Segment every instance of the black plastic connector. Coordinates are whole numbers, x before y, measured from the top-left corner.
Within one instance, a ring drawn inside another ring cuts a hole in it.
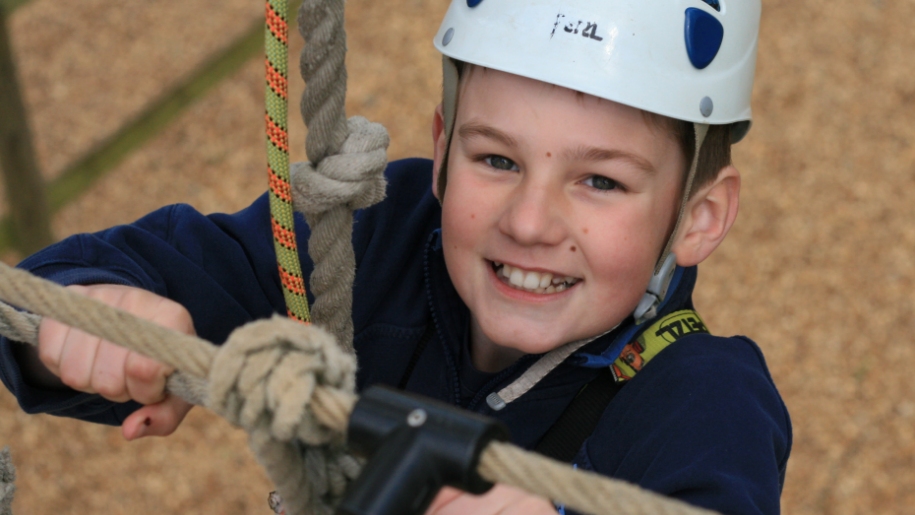
[[[348,429],[348,444],[351,450],[369,459],[360,476],[350,484],[343,500],[337,510],[338,515],[404,515],[424,513],[442,486],[452,486],[474,494],[484,493],[493,485],[480,477],[476,470],[482,450],[493,440],[509,440],[508,430],[501,422],[436,401],[384,387],[374,386],[362,393],[350,418]]]

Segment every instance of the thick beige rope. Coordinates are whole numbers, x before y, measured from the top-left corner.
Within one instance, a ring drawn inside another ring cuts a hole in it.
[[[355,259],[351,242],[352,236],[353,210],[368,207],[382,200],[385,193],[384,171],[387,163],[386,150],[390,140],[384,127],[359,117],[346,120],[345,105],[347,75],[345,65],[346,41],[343,0],[305,0],[301,5],[298,16],[299,31],[306,42],[300,60],[301,73],[306,85],[300,104],[302,116],[309,130],[306,141],[306,151],[310,162],[292,164],[291,179],[295,209],[303,213],[311,229],[308,250],[315,266],[310,279],[310,287],[315,299],[312,309],[313,321],[331,332],[342,347],[352,354],[352,286],[355,274]]]
[[[222,347],[216,347],[202,339],[170,330],[78,294],[25,272],[0,263],[0,297],[11,304],[54,319],[151,357],[181,371],[170,378],[169,388],[178,385],[181,396],[194,403],[207,398],[212,409],[248,431],[252,448],[285,500],[288,515],[303,515],[307,513],[328,513],[328,506],[342,495],[342,488],[330,489],[340,483],[338,470],[352,471],[352,459],[340,456],[338,450],[349,414],[355,401],[354,382],[355,360],[336,346],[331,336],[316,326],[306,326],[285,318],[256,322],[237,330]],[[3,318],[16,320],[11,324],[0,324],[0,334],[19,340],[24,334],[37,335],[37,329],[22,329],[40,320],[34,316],[6,308]],[[306,462],[325,465],[323,469],[306,477]],[[179,388],[188,386],[197,393],[187,396]],[[313,444],[306,449],[299,444],[300,439]]]
[[[236,331],[220,349],[203,340],[157,326],[19,270],[0,264],[0,299],[112,341],[181,370],[194,369],[209,380],[210,405],[229,420],[249,430],[252,448],[283,496],[289,514],[330,513],[329,506],[341,495],[347,479],[353,476],[358,464],[341,460],[338,448],[357,397],[353,392],[354,359],[336,346],[332,337],[317,327],[303,325],[286,318],[255,322]],[[487,480],[512,485],[586,512],[611,515],[706,515],[710,513],[618,481],[572,469],[566,465],[503,443],[491,443],[484,451],[477,471]],[[310,482],[304,475],[312,464],[337,471]],[[320,447],[308,447],[300,442],[326,444]]]
[[[567,464],[529,452],[507,443],[493,442],[484,449],[477,470],[482,477],[490,481],[515,486],[535,494],[561,503],[579,512],[600,515],[715,515],[715,512],[692,506],[625,482],[608,478],[595,473],[571,468]]]
[[[16,473],[11,458],[9,448],[7,447],[0,450],[0,515],[12,515],[12,503],[14,498]]]
[[[368,207],[383,200],[385,192],[384,170],[387,164],[388,135],[384,127],[359,117],[347,120],[345,114],[347,75],[345,65],[346,43],[343,0],[305,0],[298,11],[298,26],[305,43],[300,59],[300,71],[306,85],[300,104],[301,115],[309,130],[306,141],[306,151],[310,162],[294,163],[289,170],[294,209],[304,214],[311,230],[307,248],[314,264],[309,286],[315,298],[311,311],[313,321],[330,331],[344,350],[353,356],[352,288],[355,275],[355,258],[351,242],[354,210]],[[321,498],[324,504],[312,503],[311,513],[332,513],[347,484],[359,474],[362,465],[340,446],[323,446],[320,453],[310,448],[305,454],[314,491],[311,498]]]
[[[355,398],[355,358],[340,349],[330,334],[315,326],[306,326],[287,318],[275,317],[274,319],[254,322],[237,329],[216,355],[209,378],[210,408],[250,433],[250,445],[282,495],[285,508],[289,514],[329,513],[342,495],[348,479],[335,473],[347,458],[339,452],[343,444],[343,434],[337,427],[345,424]],[[321,417],[311,409],[313,400],[322,395],[331,399]],[[334,479],[344,487],[334,489]],[[335,427],[328,427],[322,420],[333,423]]]

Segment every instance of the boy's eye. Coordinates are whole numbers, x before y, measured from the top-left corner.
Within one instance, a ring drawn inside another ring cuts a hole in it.
[[[484,160],[488,165],[492,167],[497,169],[510,171],[514,171],[519,170],[515,162],[509,159],[502,156],[493,155],[491,156],[487,156]]]
[[[584,181],[585,184],[598,190],[607,191],[619,188],[619,184],[615,181],[606,177],[601,176],[597,175],[593,175]]]

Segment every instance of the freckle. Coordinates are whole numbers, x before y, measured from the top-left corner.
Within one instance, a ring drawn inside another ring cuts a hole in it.
[[[471,214],[470,218],[473,219],[475,219],[475,214]]]
[[[571,252],[576,252],[577,250],[576,246],[571,246],[570,249]]]
[[[584,234],[588,234],[589,230],[587,227],[583,228],[582,230]]]
[[[546,154],[546,158],[547,156],[548,158],[552,156],[551,152],[547,152]]]

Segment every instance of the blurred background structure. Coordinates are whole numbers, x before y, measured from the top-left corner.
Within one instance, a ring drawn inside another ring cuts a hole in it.
[[[754,101],[754,126],[747,139],[735,147],[734,162],[743,174],[743,203],[738,221],[727,241],[701,269],[695,304],[716,334],[747,334],[760,344],[793,418],[795,440],[782,503],[786,515],[908,513],[915,504],[915,258],[915,63],[914,3],[909,0],[764,0]],[[129,222],[163,205],[184,201],[207,213],[243,208],[266,189],[263,125],[262,4],[248,0],[160,0],[147,2],[0,0],[34,150],[35,166],[44,180],[53,239]],[[0,391],[0,445],[11,445],[19,472],[16,514],[267,513],[269,483],[248,452],[243,433],[202,410],[195,410],[173,437],[127,444],[117,429],[22,413],[9,393]],[[348,1],[349,77],[348,111],[387,125],[392,139],[389,157],[431,156],[430,117],[440,95],[440,60],[430,42],[447,5],[447,0]],[[23,256],[11,221],[14,204],[0,200],[0,256],[12,264]],[[304,126],[291,114],[292,160],[304,160]],[[299,97],[303,85],[292,77],[292,98]],[[292,36],[294,56],[301,47],[300,38]],[[7,124],[8,102],[0,110]]]

